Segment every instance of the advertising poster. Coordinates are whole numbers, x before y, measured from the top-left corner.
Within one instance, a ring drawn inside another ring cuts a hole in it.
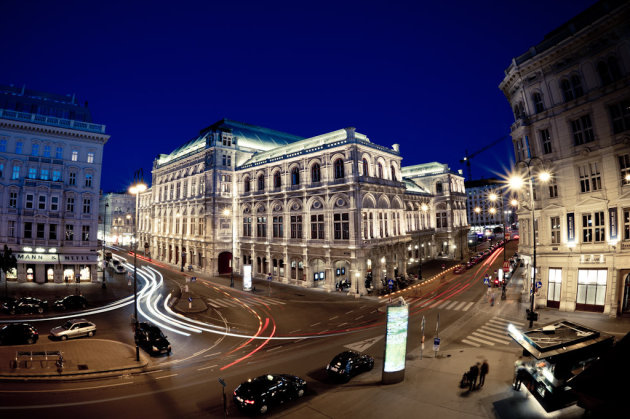
[[[609,234],[610,240],[616,240],[618,239],[617,226],[617,208],[615,207],[613,208],[609,208],[609,229],[610,227]]]
[[[388,306],[387,311],[387,322],[385,350],[384,373],[389,373],[404,370],[405,366],[407,333],[408,325],[408,306],[404,305],[402,306]]]
[[[250,265],[243,265],[243,290],[247,291],[251,291],[252,287],[252,266]]]

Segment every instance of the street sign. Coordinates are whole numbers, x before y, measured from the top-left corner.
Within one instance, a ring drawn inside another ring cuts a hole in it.
[[[434,338],[434,348],[433,346],[434,351],[438,351],[439,350],[440,342],[440,338]]]
[[[192,302],[192,297],[188,297],[188,301],[191,302]]]
[[[394,283],[393,279],[389,279],[388,282],[388,288],[391,289],[393,288]]]
[[[536,282],[536,288],[540,289],[541,287],[542,289],[542,283],[543,282],[540,281]]]
[[[196,281],[196,277],[191,277],[191,282],[195,282]]]
[[[226,383],[225,382],[222,378],[218,378],[218,382],[224,387],[226,387]]]
[[[503,268],[504,272],[507,272],[510,268],[510,262],[508,261],[504,261],[503,264]]]

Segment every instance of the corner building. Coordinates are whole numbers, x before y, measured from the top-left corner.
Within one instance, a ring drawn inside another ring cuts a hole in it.
[[[510,128],[517,161],[526,161],[534,157],[541,158],[543,167],[553,175],[550,183],[535,183],[535,218],[533,222],[528,192],[518,211],[521,229],[520,248],[529,266],[528,275],[532,274],[533,233],[535,229],[538,272],[536,280],[542,283],[536,295],[536,305],[556,308],[562,311],[590,311],[601,312],[611,316],[630,315],[630,24],[630,2],[611,0],[599,2],[547,35],[543,41],[512,61],[500,86],[514,111],[515,121]],[[541,165],[532,164],[532,174]]]
[[[463,246],[468,228],[466,223],[464,180],[460,175],[451,172],[446,165],[434,163],[403,168],[398,145],[388,148],[372,143],[366,136],[348,128],[306,139],[273,130],[224,119],[201,131],[200,135],[167,155],[161,155],[155,160],[152,173],[152,187],[139,196],[139,230],[141,244],[149,247],[151,255],[161,261],[214,274],[229,273],[232,267],[241,274],[243,265],[252,265],[252,276],[309,287],[321,287],[331,291],[341,279],[349,280],[351,293],[365,293],[365,279],[372,278],[375,287],[382,287],[381,278],[417,272],[420,262],[436,258],[457,259],[465,257]]]
[[[108,139],[104,125],[92,123],[91,114],[87,106],[79,105],[74,96],[66,96],[10,86],[0,86],[0,247],[7,243],[18,259],[17,269],[6,274],[9,281],[32,282],[97,281],[97,250],[98,208],[103,148]]]

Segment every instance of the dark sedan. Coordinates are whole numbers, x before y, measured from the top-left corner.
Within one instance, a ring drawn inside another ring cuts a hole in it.
[[[235,389],[233,399],[238,408],[244,411],[255,413],[265,414],[268,410],[270,406],[279,404],[302,397],[306,390],[306,381],[296,376],[285,374],[270,374],[260,376],[242,383]]]
[[[326,368],[329,376],[335,380],[348,381],[353,377],[363,372],[370,371],[374,365],[374,359],[370,356],[351,351],[345,351],[335,356]]]
[[[13,304],[7,307],[7,311],[12,315],[16,314],[35,313],[43,313],[47,306],[47,301],[43,301],[39,299],[31,297],[23,297],[19,299],[14,301]]]
[[[38,331],[34,326],[24,323],[14,323],[5,325],[0,328],[0,345],[25,344],[32,344],[38,341]]]
[[[152,355],[167,354],[171,354],[171,346],[166,337],[157,326],[144,322],[140,322],[134,334],[134,339],[136,344],[143,347],[148,352]]]
[[[87,306],[87,300],[84,296],[78,295],[70,295],[54,302],[54,308],[57,310],[70,310],[85,309]]]

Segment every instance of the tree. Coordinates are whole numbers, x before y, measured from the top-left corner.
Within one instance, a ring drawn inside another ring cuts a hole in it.
[[[5,281],[5,297],[9,296],[8,295],[8,284],[7,273],[12,270],[17,268],[17,260],[11,249],[5,244],[3,250],[0,254],[0,270],[4,273]]]

